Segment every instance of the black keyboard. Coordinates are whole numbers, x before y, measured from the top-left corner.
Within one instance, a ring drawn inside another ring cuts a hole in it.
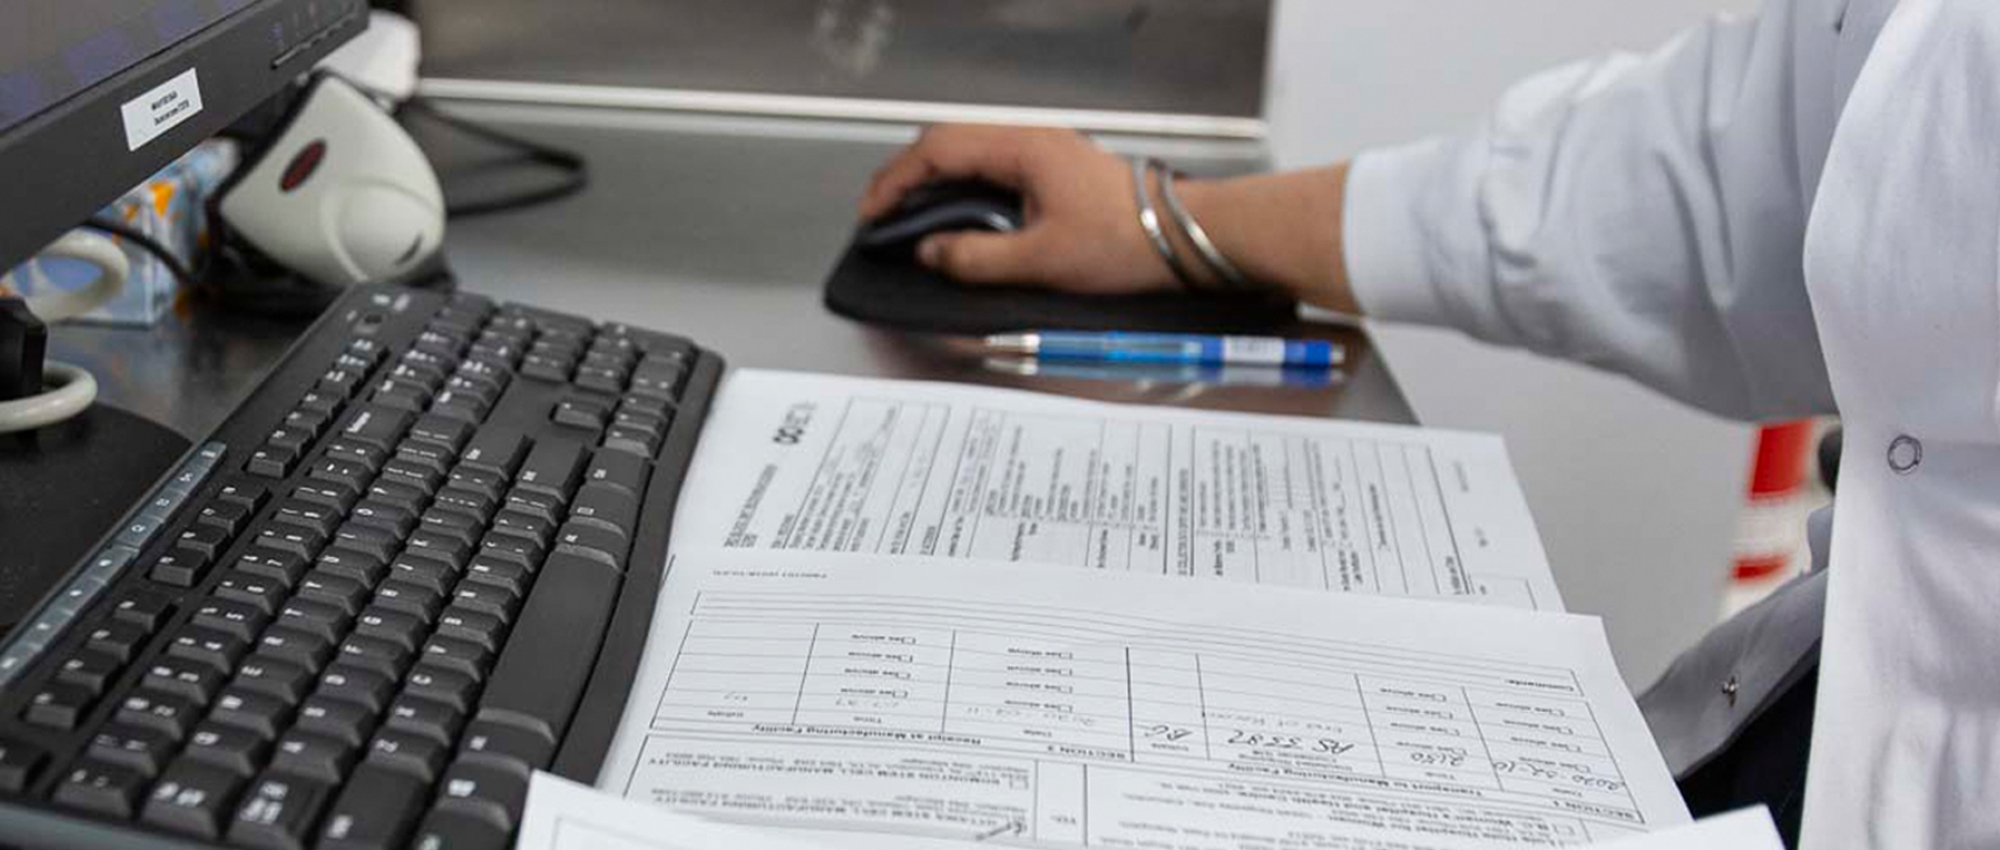
[[[30,847],[499,848],[511,845],[533,769],[584,781],[594,780],[625,702],[658,595],[673,505],[723,365],[681,337],[473,296],[365,286],[345,294],[214,434],[184,458],[0,647],[0,845]]]

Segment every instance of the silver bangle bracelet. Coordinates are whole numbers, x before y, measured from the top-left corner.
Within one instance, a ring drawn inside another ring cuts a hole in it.
[[[1153,165],[1161,171],[1161,195],[1169,212],[1207,265],[1228,288],[1243,290],[1252,288],[1251,283],[1238,267],[1221,252],[1206,232],[1181,202],[1175,190],[1176,173],[1162,162],[1153,159]]]
[[[1159,214],[1154,205],[1147,183],[1152,160],[1135,157],[1130,160],[1135,186],[1135,194],[1139,209],[1139,222],[1144,232],[1173,274],[1183,287],[1193,288],[1193,279],[1177,257],[1161,223]]]

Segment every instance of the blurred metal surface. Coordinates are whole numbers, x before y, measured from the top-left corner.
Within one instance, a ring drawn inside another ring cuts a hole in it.
[[[1271,386],[1267,376],[1233,375],[1220,382],[1184,382],[1155,374],[1055,375],[989,368],[981,351],[960,339],[886,332],[834,316],[821,305],[822,284],[852,234],[854,204],[871,172],[916,131],[882,125],[637,113],[590,109],[457,104],[454,111],[534,138],[574,149],[589,157],[596,178],[589,190],[569,200],[530,211],[454,223],[446,245],[464,289],[687,334],[722,353],[731,365],[1015,386],[1097,399],[1396,422],[1413,422],[1409,406],[1362,333],[1342,326],[1301,321],[1289,333],[1340,340],[1350,348],[1346,369],[1324,386]],[[1250,143],[1112,137],[1103,140],[1117,150],[1156,154],[1195,174],[1238,172],[1263,167],[1262,146]],[[507,173],[492,168],[490,154],[446,134],[420,133],[445,176],[448,194],[504,193]]]
[[[168,316],[150,328],[69,323],[51,327],[48,357],[88,368],[99,383],[100,399],[165,425],[192,441],[201,438],[217,426],[285,352],[310,323],[269,319],[203,310]]]
[[[1271,0],[659,0],[594,0],[584,3],[553,3],[542,0],[418,0],[413,10],[423,29],[426,77],[623,87],[1147,112],[1254,118],[1262,114]]]

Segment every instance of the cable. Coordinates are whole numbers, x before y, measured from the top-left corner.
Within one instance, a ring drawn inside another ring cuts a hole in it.
[[[52,361],[46,363],[47,384],[53,388],[23,399],[0,402],[0,433],[34,430],[66,420],[79,414],[94,402],[98,390],[97,383],[90,373],[74,365]]]
[[[95,217],[84,222],[83,227],[127,240],[155,258],[168,270],[183,288],[194,289],[199,277],[165,246],[151,236],[128,225],[108,219]]]
[[[404,102],[401,108],[410,113],[422,116],[464,134],[496,146],[521,153],[528,162],[566,172],[566,178],[560,183],[498,198],[447,205],[446,216],[456,220],[522,209],[559,200],[582,191],[589,183],[588,161],[580,154],[513,135],[445,112],[427,98],[416,96]]]

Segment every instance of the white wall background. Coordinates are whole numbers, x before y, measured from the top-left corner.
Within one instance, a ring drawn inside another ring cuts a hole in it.
[[[1449,330],[1376,325],[1374,329],[1389,363],[1425,424],[1499,432],[1506,437],[1571,611],[1602,615],[1627,682],[1639,687],[1653,680],[1679,650],[1715,622],[1730,563],[1730,547],[1745,480],[1753,431],[1679,406],[1616,376],[1476,343]],[[1538,69],[1613,49],[1648,50],[1705,15],[1751,5],[1745,0],[1277,0],[1267,109],[1280,168],[1327,163],[1364,148],[1463,128],[1479,118],[1508,83]]]

